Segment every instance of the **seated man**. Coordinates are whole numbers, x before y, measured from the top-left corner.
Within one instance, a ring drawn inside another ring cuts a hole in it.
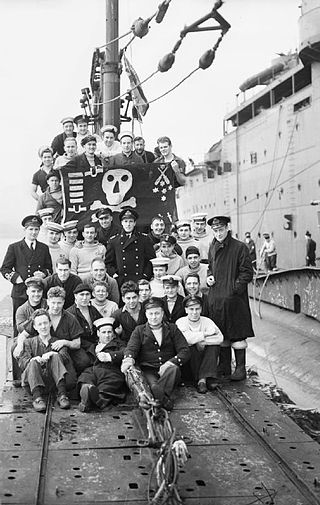
[[[28,300],[18,308],[15,316],[16,318],[16,325],[18,333],[23,332],[25,323],[30,319],[34,311],[40,308],[47,308],[47,303],[45,299],[43,299],[43,280],[37,277],[29,277],[25,282],[27,296]],[[13,387],[20,387],[21,383],[20,379],[21,375],[21,371],[15,358],[15,351],[19,338],[15,337],[11,348],[12,366]]]
[[[223,341],[223,336],[220,330],[211,319],[201,316],[202,305],[202,301],[201,297],[188,295],[183,302],[187,316],[179,318],[176,322],[176,324],[183,334],[187,341],[191,352],[191,357],[189,362],[193,379],[196,383],[198,392],[204,394],[208,389],[212,391],[218,386],[217,375],[217,362],[219,357],[220,345]]]
[[[71,272],[79,276],[84,282],[84,278],[90,273],[90,269],[93,259],[97,258],[105,260],[106,248],[96,240],[96,231],[93,223],[85,224],[82,234],[84,240],[79,242],[71,249],[69,257],[71,264]]]
[[[108,298],[109,292],[109,284],[104,281],[95,281],[92,288],[92,293],[93,297],[91,301],[91,305],[96,308],[103,317],[112,317],[115,311],[119,308],[117,304]]]
[[[74,368],[79,372],[90,365],[90,361],[84,350],[80,348],[80,337],[83,331],[77,319],[67,311],[63,309],[65,301],[65,290],[58,286],[49,289],[47,295],[48,310],[51,322],[51,335],[56,338],[55,342],[52,344],[53,350],[59,351],[63,346],[68,349],[72,362],[70,368],[68,368],[69,373],[73,381],[75,375]],[[35,336],[36,332],[29,320],[25,325],[24,331],[19,335],[18,344],[15,350],[15,356],[18,357],[22,352],[24,341],[30,336]],[[75,383],[71,383],[69,386],[71,390]]]
[[[173,275],[165,275],[162,279],[164,290],[164,298],[163,296],[164,304],[164,311],[166,320],[171,323],[175,323],[177,319],[184,316],[185,312],[183,302],[184,297],[178,293],[180,280],[180,277]]]
[[[97,344],[97,338],[96,327],[93,325],[94,321],[101,318],[101,313],[95,308],[91,304],[92,289],[86,284],[82,283],[77,285],[74,290],[75,302],[67,311],[77,319],[82,329],[81,340],[81,348],[86,351],[88,350],[91,344]]]
[[[117,325],[120,325],[119,333],[121,334],[121,339],[127,342],[136,326],[145,323],[145,315],[144,310],[139,300],[139,292],[137,284],[132,281],[128,281],[121,286],[121,293],[124,306],[113,313],[113,317],[115,318]]]
[[[44,309],[37,309],[32,316],[32,324],[38,335],[30,338],[25,341],[23,351],[19,359],[19,363],[22,373],[22,382],[29,385],[33,399],[33,406],[36,411],[41,412],[46,411],[46,405],[43,396],[46,386],[53,382],[57,390],[57,398],[59,406],[63,409],[68,409],[70,406],[70,402],[66,392],[66,382],[65,378],[68,373],[67,369],[65,365],[69,360],[69,356],[65,347],[61,347],[58,352],[53,346],[57,339],[53,338],[50,333],[50,318],[48,312]]]
[[[124,359],[122,363],[121,370],[124,374],[131,366],[136,365],[140,367],[150,387],[155,399],[159,400],[163,407],[171,411],[173,407],[172,395],[174,387],[178,382],[180,378],[180,367],[186,363],[190,356],[188,345],[184,337],[176,325],[164,322],[164,317],[163,300],[156,298],[150,298],[145,304],[147,323],[139,326],[134,330],[130,338],[124,353]]]
[[[183,258],[177,254],[175,250],[175,246],[177,242],[175,237],[173,235],[165,234],[160,237],[159,248],[156,253],[156,257],[168,258],[169,260],[167,274],[176,274],[178,270],[180,270],[185,264]]]
[[[96,224],[97,239],[99,243],[100,243],[107,247],[110,238],[116,235],[120,232],[121,228],[113,222],[113,214],[112,210],[106,207],[96,211],[95,215],[98,220],[98,224]]]
[[[123,358],[124,343],[116,334],[114,330],[115,326],[115,322],[114,318],[108,317],[97,319],[94,323],[97,329],[97,333],[99,341],[97,345],[92,345],[89,351],[94,355],[94,363],[92,367],[86,369],[79,377],[78,382],[80,393],[81,401],[79,405],[79,410],[83,412],[89,411],[92,407],[96,406],[100,409],[103,409],[113,402],[123,401],[126,393],[125,378],[120,369],[120,365]]]
[[[150,282],[145,279],[140,279],[137,284],[138,284],[139,296],[139,302],[142,303],[149,299],[151,295],[151,293]]]
[[[208,292],[207,282],[207,277],[208,265],[200,263],[200,252],[198,248],[194,246],[191,246],[186,249],[185,253],[186,257],[187,265],[179,269],[176,274],[182,278],[183,285],[185,284],[185,280],[188,274],[193,273],[198,274],[200,281],[200,288],[204,293]]]
[[[66,257],[62,257],[57,259],[55,266],[55,273],[44,280],[44,289],[45,295],[51,287],[59,286],[64,289],[66,294],[65,298],[64,309],[68,308],[74,304],[74,290],[77,285],[81,283],[81,280],[78,276],[71,273],[71,263]]]
[[[106,266],[104,262],[101,258],[94,258],[91,263],[91,267],[90,274],[86,275],[83,280],[84,283],[89,285],[92,289],[94,283],[98,281],[102,281],[106,282],[109,286],[109,294],[108,296],[110,300],[115,302],[115,303],[119,304],[120,297],[118,285],[117,281],[107,273]]]

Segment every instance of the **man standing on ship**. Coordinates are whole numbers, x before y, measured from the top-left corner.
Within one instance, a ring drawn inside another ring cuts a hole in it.
[[[220,350],[220,359],[218,371],[222,379],[229,379],[237,381],[246,379],[245,362],[246,358],[247,338],[254,336],[248,297],[247,286],[253,277],[253,269],[248,250],[245,244],[233,238],[228,226],[230,218],[226,216],[215,216],[207,221],[213,230],[214,238],[209,250],[209,265],[207,283],[209,287],[208,300],[208,315],[217,325],[225,337]],[[235,350],[236,369],[231,376],[231,348]]]
[[[263,235],[264,239],[265,239],[260,252],[260,256],[264,261],[265,267],[267,271],[277,270],[277,265],[276,267],[277,260],[277,256],[276,245],[274,240],[270,238],[270,234],[268,233],[263,233]]]
[[[316,261],[316,243],[311,237],[311,233],[307,230],[305,234],[306,244],[306,266],[316,266],[315,259]]]
[[[13,284],[11,293],[13,308],[14,337],[18,334],[15,321],[15,315],[18,308],[27,300],[26,287],[25,282],[27,278],[32,277],[44,278],[52,273],[52,262],[48,246],[45,244],[37,241],[42,222],[41,218],[35,215],[31,215],[24,218],[21,223],[24,228],[25,235],[22,240],[9,245],[0,270],[4,278]]]

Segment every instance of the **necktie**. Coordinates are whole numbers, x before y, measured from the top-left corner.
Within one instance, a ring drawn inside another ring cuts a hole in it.
[[[35,249],[35,243],[33,242],[31,242],[31,250],[34,251]]]

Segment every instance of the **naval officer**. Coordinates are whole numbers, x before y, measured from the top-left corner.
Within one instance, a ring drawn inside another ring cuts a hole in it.
[[[33,276],[43,278],[52,273],[52,262],[48,246],[45,244],[37,241],[37,239],[42,221],[40,217],[36,215],[29,215],[24,218],[21,223],[24,228],[25,234],[24,238],[17,242],[10,244],[7,251],[0,270],[4,278],[13,284],[11,293],[13,308],[14,336],[18,335],[15,320],[15,315],[18,307],[24,303],[27,299],[25,281],[28,278]]]
[[[141,278],[145,278],[150,279],[152,272],[152,268],[150,260],[155,257],[155,254],[151,240],[145,235],[137,231],[135,227],[138,217],[138,213],[133,209],[129,207],[125,207],[119,215],[119,219],[122,227],[121,232],[110,240],[107,247],[106,258],[106,264],[108,272],[111,276],[118,274],[117,280],[120,287],[126,281],[132,280],[136,282]]]

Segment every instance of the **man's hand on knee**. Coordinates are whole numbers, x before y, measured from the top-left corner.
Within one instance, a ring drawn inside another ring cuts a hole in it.
[[[164,374],[167,369],[171,367],[175,367],[176,365],[170,361],[165,362],[163,365],[160,366],[159,371],[159,375],[160,377]]]

